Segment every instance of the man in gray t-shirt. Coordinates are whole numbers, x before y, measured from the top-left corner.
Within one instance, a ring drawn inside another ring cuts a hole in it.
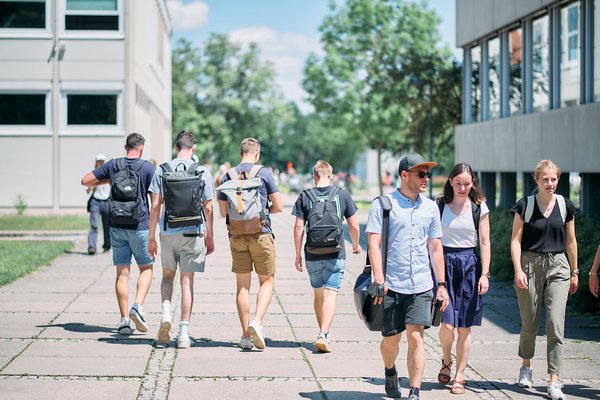
[[[192,308],[194,273],[204,271],[206,255],[210,254],[214,251],[213,228],[213,217],[212,200],[215,196],[212,176],[204,166],[198,166],[204,186],[202,194],[203,207],[206,218],[203,224],[173,228],[166,225],[164,221],[165,217],[162,205],[164,190],[162,186],[163,167],[157,168],[149,189],[151,196],[150,232],[148,249],[151,255],[155,256],[157,252],[157,245],[155,237],[156,227],[160,218],[161,257],[163,272],[161,286],[162,316],[158,336],[158,340],[161,344],[170,342],[171,314],[171,302],[174,280],[178,264],[180,269],[181,297],[181,317],[180,332],[177,342],[178,348],[189,348],[191,344],[188,331]],[[182,131],[177,137],[175,148],[177,152],[177,157],[168,163],[173,171],[187,170],[194,162],[192,158],[196,148],[196,139],[193,133]]]

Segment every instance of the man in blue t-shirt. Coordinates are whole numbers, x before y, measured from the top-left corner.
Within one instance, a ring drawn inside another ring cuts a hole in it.
[[[337,292],[339,291],[345,269],[345,263],[346,255],[341,223],[345,217],[348,224],[353,253],[356,254],[360,253],[359,235],[359,226],[358,219],[355,215],[358,209],[347,191],[331,185],[333,174],[333,167],[327,162],[319,159],[313,169],[313,176],[316,187],[301,192],[295,204],[292,213],[296,218],[294,229],[294,241],[296,253],[295,266],[298,271],[303,272],[301,251],[305,225],[314,206],[311,196],[317,201],[323,201],[331,196],[340,222],[339,229],[340,238],[339,248],[326,249],[326,254],[305,244],[305,253],[306,267],[314,293],[314,305],[320,330],[314,345],[319,352],[327,353],[331,351],[329,332],[335,313]],[[320,220],[324,215],[319,215]],[[338,190],[337,194],[332,192]],[[310,190],[310,195],[306,192]]]
[[[202,224],[175,228],[167,226],[165,231],[163,199],[164,191],[162,179],[163,175],[162,167],[157,168],[150,187],[152,205],[150,219],[149,251],[152,256],[157,256],[157,243],[155,239],[156,225],[160,225],[161,257],[163,272],[161,284],[162,316],[158,336],[158,340],[161,344],[170,342],[171,314],[171,302],[174,280],[178,264],[180,269],[181,301],[181,308],[180,331],[177,341],[178,348],[182,349],[191,347],[191,342],[188,331],[194,296],[193,292],[194,272],[204,272],[206,256],[214,251],[213,228],[213,213],[212,200],[215,196],[212,176],[204,166],[198,166],[204,186],[201,196],[206,221]],[[194,133],[183,131],[178,134],[175,145],[177,156],[168,163],[173,171],[187,170],[191,165],[195,163],[192,157],[195,153],[197,140]]]
[[[274,286],[274,276],[276,267],[274,237],[271,227],[270,214],[278,213],[283,210],[281,197],[278,187],[270,170],[261,167],[256,176],[262,180],[259,189],[261,206],[266,218],[261,232],[249,234],[234,234],[230,233],[229,238],[232,257],[232,270],[236,275],[237,290],[236,303],[242,329],[242,337],[237,346],[243,349],[252,349],[253,346],[259,349],[265,348],[262,320],[270,303]],[[260,142],[254,138],[246,138],[241,143],[241,162],[235,168],[238,175],[244,172],[249,173],[258,162],[260,158]],[[250,323],[250,295],[251,273],[253,269],[257,272],[260,286],[257,297],[256,310],[254,320]],[[219,192],[219,204],[221,215],[227,217],[226,222],[229,229],[229,203],[225,193]],[[222,177],[222,184],[233,178],[228,173]]]
[[[134,224],[119,225],[110,219],[110,236],[113,252],[113,263],[116,267],[117,274],[115,287],[121,318],[117,328],[118,334],[130,335],[133,331],[130,320],[134,322],[137,329],[142,332],[147,332],[148,328],[142,310],[142,306],[152,282],[152,272],[153,260],[148,251],[148,235],[149,223],[148,200],[147,194],[155,169],[154,165],[147,161],[141,160],[145,142],[144,137],[137,133],[132,133],[127,136],[125,147],[126,157],[109,161],[85,175],[81,180],[81,184],[88,187],[94,187],[102,184],[111,183],[111,191],[115,176],[119,171],[118,162],[123,162],[126,168],[133,168],[142,163],[138,171],[139,179],[137,190],[137,205],[138,222]],[[131,260],[133,254],[140,270],[140,274],[138,278],[135,302],[127,315],[128,308],[129,280]]]

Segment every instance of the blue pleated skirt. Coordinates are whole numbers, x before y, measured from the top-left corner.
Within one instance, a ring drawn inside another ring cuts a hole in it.
[[[447,286],[450,302],[442,317],[442,322],[453,325],[456,327],[463,327],[480,326],[482,321],[483,313],[483,303],[482,296],[478,294],[478,282],[481,275],[481,265],[480,260],[474,248],[456,248],[444,247],[444,251]]]

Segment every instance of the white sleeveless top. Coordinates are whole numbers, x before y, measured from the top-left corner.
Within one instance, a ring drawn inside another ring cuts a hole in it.
[[[477,232],[476,232],[470,205],[467,210],[457,217],[446,204],[443,213],[441,221],[443,236],[441,240],[443,246],[455,248],[469,248],[476,247],[478,242]],[[480,205],[481,209],[480,218],[489,213],[489,209],[484,201]]]

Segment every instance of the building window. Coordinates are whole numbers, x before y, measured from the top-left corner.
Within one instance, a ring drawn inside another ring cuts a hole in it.
[[[594,94],[596,102],[600,102],[600,0],[596,0],[594,3],[594,41],[593,39],[594,47]]]
[[[37,29],[45,29],[46,25],[46,7],[45,0],[12,1],[0,0],[0,28],[14,28]]]
[[[67,125],[117,125],[117,106],[118,94],[67,94]]]
[[[66,0],[65,25],[65,30],[90,30],[115,31],[119,31],[119,17],[118,0]]]
[[[489,71],[488,70],[489,87],[488,94],[489,108],[489,115],[490,119],[494,119],[499,118],[500,114],[500,43],[499,38],[495,38],[488,41],[488,65]]]
[[[4,94],[0,93],[0,125],[46,125],[46,116],[45,112],[46,104],[46,94]]]
[[[580,97],[580,47],[579,42],[580,8],[579,1],[566,6],[561,9],[561,65],[560,72],[561,84],[560,89],[561,107],[566,107],[578,104]]]
[[[533,38],[532,42],[532,73],[533,107],[534,111],[541,111],[548,110],[549,106],[550,73],[549,44],[549,19],[547,14],[533,21],[533,25],[532,34]]]
[[[520,114],[522,111],[522,71],[521,67],[522,57],[522,28],[511,30],[508,35],[509,65],[509,105],[510,115]]]
[[[476,122],[480,120],[481,97],[480,80],[481,52],[480,46],[476,46],[470,49],[471,55],[471,103],[472,121]]]

